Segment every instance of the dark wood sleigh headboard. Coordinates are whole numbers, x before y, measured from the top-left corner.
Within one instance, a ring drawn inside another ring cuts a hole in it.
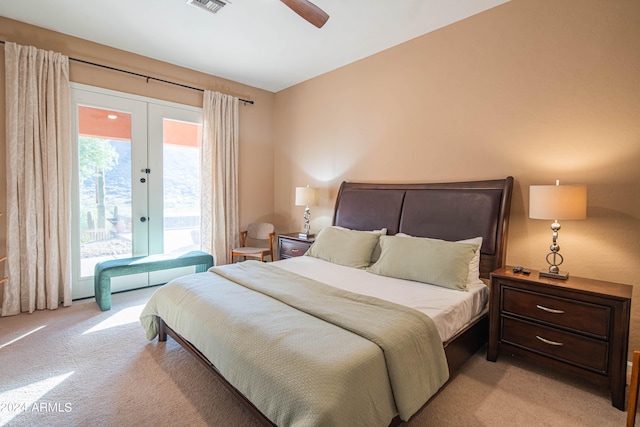
[[[434,238],[453,241],[482,236],[480,276],[488,279],[490,272],[504,265],[506,253],[506,243],[513,183],[513,178],[509,176],[505,179],[463,182],[439,183],[389,184],[343,182],[337,196],[333,221],[333,225],[359,230],[370,230],[386,228],[389,236],[400,232],[414,236]]]

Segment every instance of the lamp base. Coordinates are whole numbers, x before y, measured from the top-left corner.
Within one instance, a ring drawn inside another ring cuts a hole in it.
[[[559,273],[555,273],[540,271],[539,273],[539,277],[544,277],[556,279],[561,280],[567,280],[569,276],[569,273],[562,273],[564,274]]]
[[[316,236],[314,235],[316,234],[306,233],[299,233],[298,236],[299,238],[304,239],[308,239]]]

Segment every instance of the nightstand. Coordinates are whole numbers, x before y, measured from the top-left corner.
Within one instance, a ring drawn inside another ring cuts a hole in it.
[[[304,255],[314,241],[315,237],[307,238],[300,238],[298,233],[278,234],[278,251],[279,259],[282,259],[300,256]]]
[[[528,275],[513,272],[512,266],[491,272],[490,325],[487,360],[496,362],[498,353],[511,354],[545,364],[579,376],[597,385],[610,389],[613,406],[624,411],[630,310],[632,286],[571,276],[566,281],[539,277],[537,270]]]

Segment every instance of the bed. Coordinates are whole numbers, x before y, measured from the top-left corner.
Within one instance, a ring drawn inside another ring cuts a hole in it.
[[[248,262],[212,268],[210,272],[194,274],[175,280],[155,291],[140,318],[149,339],[165,340],[168,334],[199,359],[266,425],[396,425],[411,418],[487,340],[487,286],[477,278],[488,279],[490,272],[504,264],[513,177],[503,179],[453,183],[387,184],[343,182],[337,195],[332,226],[322,230],[306,256],[270,263]]]

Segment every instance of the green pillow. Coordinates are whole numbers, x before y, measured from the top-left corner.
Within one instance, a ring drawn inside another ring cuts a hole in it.
[[[379,239],[379,235],[375,233],[347,229],[339,227],[330,226],[321,230],[316,237],[314,242],[306,253],[306,255],[318,258],[337,264],[358,268],[367,268],[370,264],[373,251]]]
[[[467,280],[469,273],[469,264],[478,249],[476,244],[459,243],[427,238],[388,236],[380,236],[380,245],[382,250],[379,260],[366,270],[372,273],[392,277],[420,282],[460,290],[467,290]]]

